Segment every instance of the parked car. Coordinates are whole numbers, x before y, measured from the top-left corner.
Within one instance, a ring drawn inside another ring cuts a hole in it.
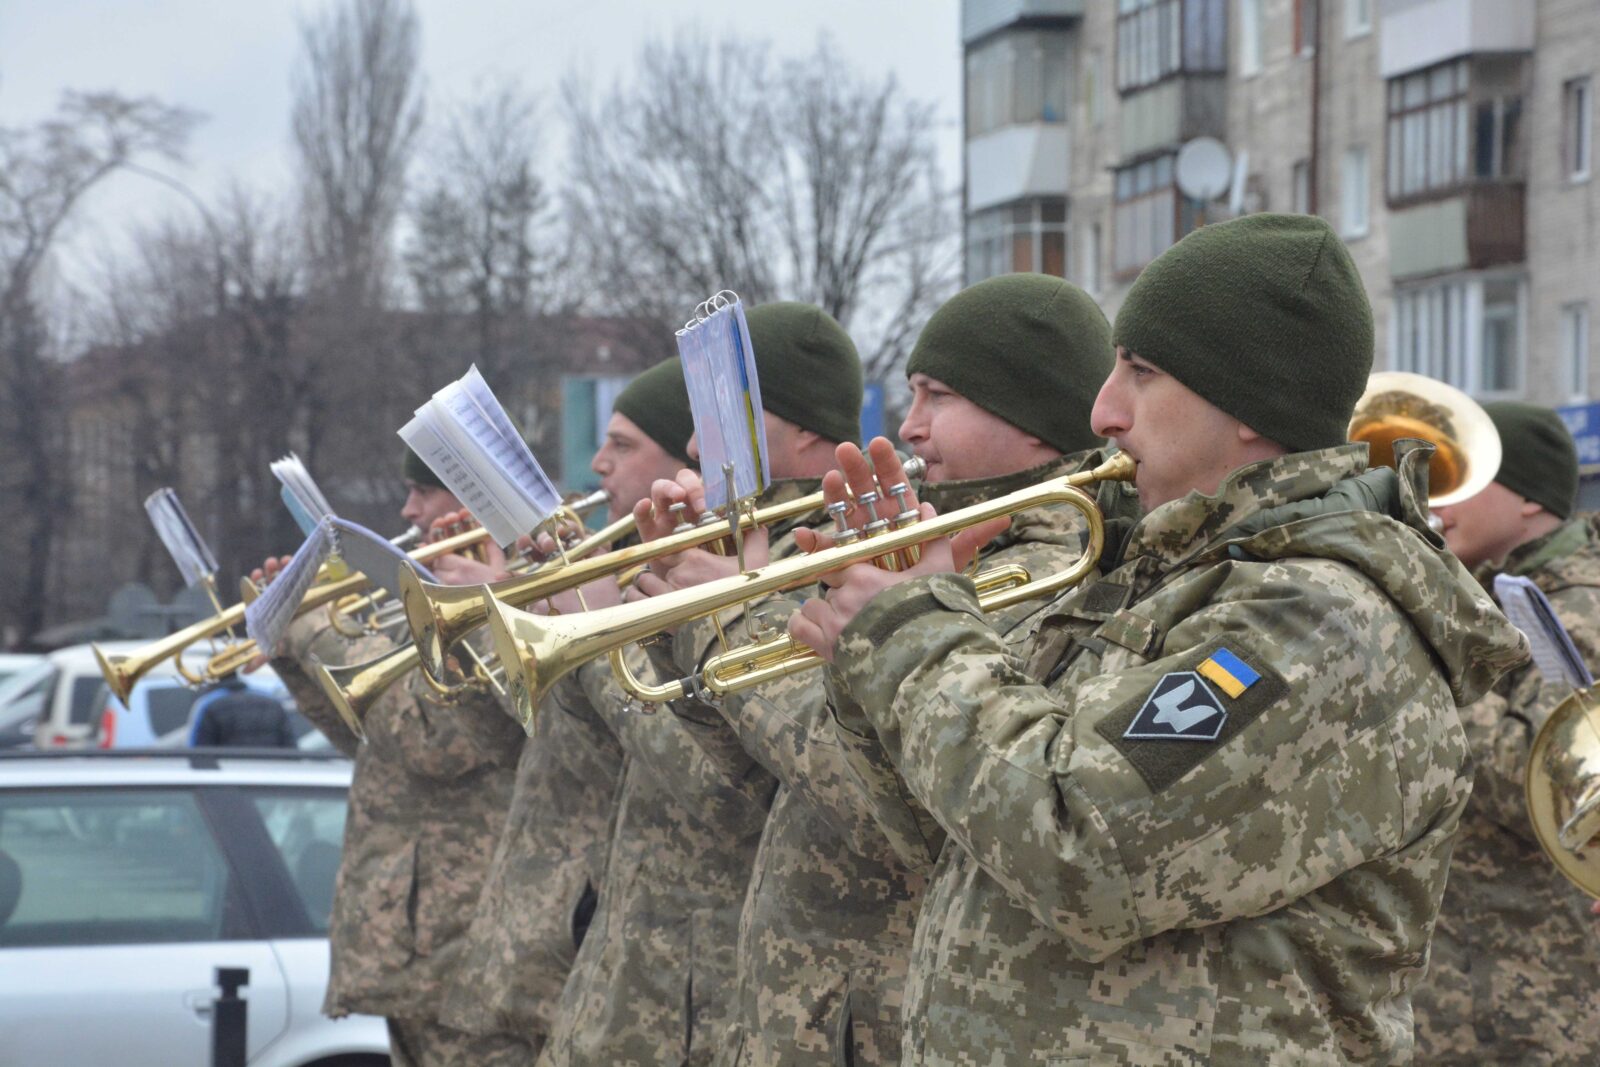
[[[0,747],[24,742],[11,740],[30,719],[33,744],[40,748],[72,748],[92,745],[100,726],[104,680],[91,646],[86,644],[56,650],[45,655],[42,661],[0,684]],[[144,641],[102,642],[99,647],[109,655],[124,654],[146,646]],[[183,660],[190,669],[198,670],[209,656],[208,648],[193,648]],[[176,664],[170,659],[151,669],[149,677],[175,676]]]
[[[248,1063],[254,1067],[378,1067],[388,1063],[386,1025],[371,1015],[332,1020],[319,1013],[328,977],[327,930],[343,832],[351,765],[343,759],[297,753],[235,755],[221,750],[163,752],[18,752],[0,755],[0,1061],[9,1064],[117,1064],[121,1067],[205,1067],[209,1061],[214,967],[248,967]]]
[[[23,653],[0,653],[0,683],[22,671],[37,664],[44,659],[43,654]]]
[[[181,747],[188,744],[195,727],[194,706],[202,692],[177,675],[158,675],[142,679],[133,687],[127,705],[116,698],[107,687],[102,688],[98,699],[102,710],[94,744],[101,749],[161,747]],[[300,713],[287,689],[270,667],[264,667],[242,676],[247,686],[279,702],[289,715],[291,727],[306,748],[306,735],[314,730],[311,723]]]

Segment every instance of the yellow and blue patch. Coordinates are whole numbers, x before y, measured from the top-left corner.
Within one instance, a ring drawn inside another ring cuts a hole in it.
[[[1260,679],[1260,675],[1237,656],[1225,648],[1218,648],[1213,654],[1200,663],[1196,669],[1199,674],[1214,684],[1232,698],[1236,699]]]

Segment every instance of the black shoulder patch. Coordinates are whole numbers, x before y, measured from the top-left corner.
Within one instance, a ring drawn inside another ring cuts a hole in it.
[[[1137,769],[1153,793],[1164,790],[1226,744],[1270,706],[1288,694],[1288,684],[1274,669],[1253,657],[1244,658],[1232,651],[1241,647],[1237,640],[1216,639],[1183,656],[1139,699],[1103,718],[1095,729]]]

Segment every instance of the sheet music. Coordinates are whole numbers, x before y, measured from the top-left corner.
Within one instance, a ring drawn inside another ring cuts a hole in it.
[[[213,577],[219,567],[213,554],[192,523],[173,489],[164,487],[150,494],[145,501],[145,508],[156,533],[176,565],[187,586],[193,587]]]
[[[282,485],[280,496],[304,534],[310,536],[312,529],[325,517],[333,513],[331,507],[299,457],[292,452],[269,465],[270,469]]]
[[[460,381],[449,384],[415,412],[416,416],[398,432],[498,543],[504,546],[535,529],[558,509],[561,497],[474,366]]]
[[[315,580],[318,572],[336,546],[329,518],[318,524],[296,552],[290,562],[245,610],[246,631],[264,654],[270,656],[281,641],[301,602]]]
[[[396,589],[395,578],[399,566],[412,562],[408,554],[370,529],[353,522],[332,516],[329,521],[337,536],[341,558],[354,570],[364,574],[376,587],[392,591]],[[425,580],[432,582],[436,579],[427,568],[419,564],[414,564]]]
[[[1547,682],[1563,682],[1575,689],[1591,687],[1593,676],[1544,593],[1529,579],[1520,576],[1498,575],[1494,583],[1495,595],[1508,619],[1529,639],[1534,662]]]
[[[742,303],[737,298],[678,334],[677,340],[691,404],[708,501],[721,505],[729,496],[722,470],[727,463],[734,467],[734,495],[741,500],[757,494],[770,483],[770,469],[757,370]]]

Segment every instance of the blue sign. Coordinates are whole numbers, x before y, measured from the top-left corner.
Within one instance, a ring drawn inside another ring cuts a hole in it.
[[[861,441],[863,445],[878,436],[885,436],[884,419],[885,389],[881,382],[869,382],[865,384],[861,416]]]
[[[1600,473],[1600,402],[1560,407],[1556,409],[1572,435],[1575,443],[1580,470],[1583,474]]]

